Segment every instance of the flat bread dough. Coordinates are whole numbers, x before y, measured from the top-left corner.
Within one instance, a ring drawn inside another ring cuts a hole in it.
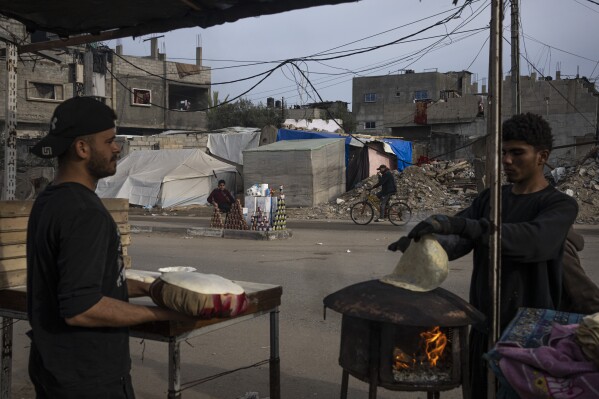
[[[413,291],[417,291],[421,292],[430,291],[440,286],[447,277],[449,270],[448,266],[449,260],[446,252],[433,235],[426,235],[419,239],[419,241],[412,241],[400,259],[392,274],[386,276],[380,279],[382,282]]]

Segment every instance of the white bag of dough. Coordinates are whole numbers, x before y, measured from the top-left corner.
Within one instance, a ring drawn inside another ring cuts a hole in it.
[[[244,312],[248,306],[248,300],[243,288],[232,281],[217,275],[191,272],[173,272],[164,274],[153,282],[150,288],[150,297],[159,306],[164,307],[192,316],[207,319],[216,317],[220,318],[236,316]]]

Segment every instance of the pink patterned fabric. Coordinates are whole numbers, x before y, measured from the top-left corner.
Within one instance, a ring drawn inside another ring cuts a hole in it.
[[[599,368],[592,362],[586,359],[579,346],[574,339],[574,334],[578,325],[564,325],[554,324],[550,336],[548,345],[535,348],[522,348],[518,344],[507,342],[499,342],[496,346],[496,350],[501,356],[499,363],[502,373],[515,391],[520,395],[521,399],[599,399]]]

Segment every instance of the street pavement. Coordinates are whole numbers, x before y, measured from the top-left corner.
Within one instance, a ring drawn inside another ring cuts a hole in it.
[[[135,269],[155,271],[163,266],[192,266],[205,273],[215,273],[234,280],[282,285],[283,291],[280,320],[281,391],[283,399],[339,398],[341,371],[338,362],[341,316],[329,309],[324,320],[322,299],[327,295],[353,283],[381,277],[393,270],[400,255],[386,250],[388,244],[408,232],[413,224],[402,227],[392,226],[389,222],[358,226],[349,221],[289,221],[288,226],[293,232],[293,237],[285,240],[263,241],[190,236],[186,233],[188,228],[208,226],[209,218],[130,215],[130,224],[135,232],[129,251]],[[182,347],[182,383],[189,382],[237,368],[248,366],[269,357],[269,318],[264,316],[188,340]],[[167,386],[167,344],[131,338],[134,383],[138,399],[165,399]],[[242,397],[248,392],[258,392],[262,399],[268,397],[268,369],[266,365],[243,370],[190,388],[183,392],[183,398],[212,399],[233,399]],[[33,398],[26,374],[28,339],[24,336],[28,324],[20,321],[15,328],[13,398]],[[579,226],[587,243],[581,254],[583,265],[594,282],[599,283],[599,226]],[[471,268],[471,256],[450,263],[450,273],[443,287],[466,299]],[[367,384],[350,377],[349,399],[368,398]],[[378,398],[426,399],[427,395],[421,392],[401,393],[379,389]],[[444,399],[457,399],[462,397],[460,388],[440,394]]]

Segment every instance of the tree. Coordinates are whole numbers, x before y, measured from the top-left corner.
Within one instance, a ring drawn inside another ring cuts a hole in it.
[[[207,116],[208,128],[211,130],[234,126],[262,128],[268,125],[281,126],[283,119],[282,110],[266,107],[261,103],[257,105],[246,99],[241,99],[236,102],[222,104],[218,104],[218,92],[215,92],[212,108],[207,111]]]

